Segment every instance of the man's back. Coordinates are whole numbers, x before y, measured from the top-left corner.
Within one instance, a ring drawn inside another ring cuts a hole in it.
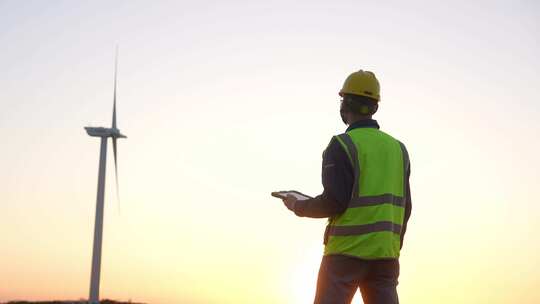
[[[388,193],[397,193],[398,196],[403,196],[403,175],[404,163],[407,164],[408,160],[403,160],[403,151],[400,142],[391,136],[384,132],[374,128],[357,128],[347,132],[356,146],[359,154],[359,166],[360,172],[358,190],[360,191],[359,195],[366,196],[370,196]]]
[[[354,174],[354,180],[351,198],[347,208],[343,213],[331,218],[329,225],[329,237],[325,249],[325,255],[340,254],[366,259],[376,259],[395,258],[399,257],[401,230],[404,221],[405,209],[405,199],[408,164],[408,157],[404,145],[389,135],[375,128],[356,128],[336,137],[351,162]]]

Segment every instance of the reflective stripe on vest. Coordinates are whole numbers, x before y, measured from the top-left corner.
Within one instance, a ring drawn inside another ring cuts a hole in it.
[[[374,232],[389,231],[399,234],[401,233],[401,225],[399,225],[389,221],[381,221],[371,224],[360,225],[340,226],[331,226],[329,231],[330,235],[343,236],[354,235],[358,235],[370,233]]]
[[[358,128],[335,137],[346,152],[354,170],[354,181],[352,195],[348,207],[345,212],[331,219],[328,228],[328,241],[325,247],[325,255],[332,254],[342,254],[355,256],[368,259],[393,258],[399,257],[400,235],[403,222],[406,192],[406,176],[409,163],[408,154],[404,145],[395,139],[383,132],[373,128]]]

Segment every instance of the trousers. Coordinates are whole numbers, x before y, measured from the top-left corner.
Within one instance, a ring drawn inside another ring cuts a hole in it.
[[[318,276],[316,293],[314,304],[350,304],[357,289],[359,288],[363,299],[364,304],[399,304],[398,296],[396,288],[398,284],[399,270],[399,262],[397,259],[375,260],[365,260],[353,257],[338,255],[323,256]]]

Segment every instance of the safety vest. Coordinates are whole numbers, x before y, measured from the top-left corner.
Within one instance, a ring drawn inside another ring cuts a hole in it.
[[[328,237],[324,253],[326,255],[338,254],[359,257],[365,259],[375,259],[398,258],[400,251],[400,234],[404,219],[404,212],[406,192],[406,176],[409,165],[408,154],[404,145],[389,135],[375,128],[357,128],[335,137],[346,152],[354,170],[354,182],[352,194],[348,207],[345,212],[330,219],[327,233]]]

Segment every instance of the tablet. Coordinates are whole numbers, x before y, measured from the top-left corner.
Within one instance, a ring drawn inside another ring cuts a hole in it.
[[[313,198],[309,196],[299,192],[297,191],[291,190],[289,191],[282,191],[272,192],[271,195],[278,198],[282,199],[286,199],[288,195],[292,195],[292,196],[296,197],[297,200],[305,200]]]

